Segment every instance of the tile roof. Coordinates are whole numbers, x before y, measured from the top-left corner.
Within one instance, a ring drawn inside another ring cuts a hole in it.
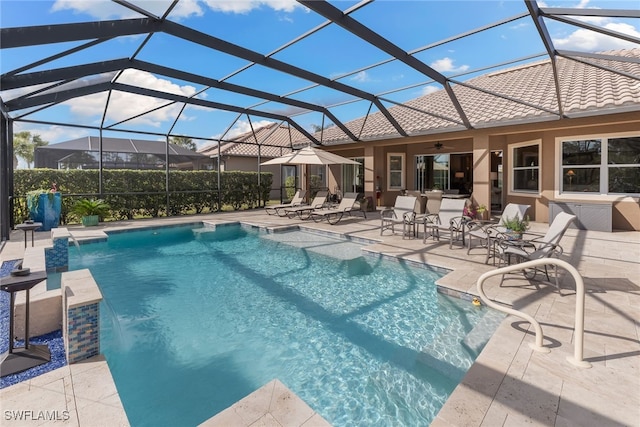
[[[559,112],[551,62],[547,60],[483,75],[454,86],[453,90],[469,120],[474,128],[479,128],[557,119]],[[559,56],[556,61],[563,112],[567,118],[640,109],[640,48],[602,53],[606,55],[616,55],[635,59],[627,62],[604,59],[587,59],[593,64],[618,71],[617,73]],[[408,135],[454,131],[466,129],[444,89],[392,107],[388,109]],[[399,136],[396,130],[379,111],[368,116],[345,123],[346,127],[362,140],[372,140]],[[352,142],[341,129],[333,126],[323,130],[323,143],[328,145]],[[319,138],[319,132],[314,135]]]
[[[271,124],[255,129],[255,133],[250,131],[240,135],[234,138],[230,141],[222,141],[220,148],[220,154],[228,156],[236,156],[257,157],[259,152],[258,147],[258,142],[265,145],[260,146],[260,156],[263,158],[274,158],[291,152],[292,140],[299,140],[303,138],[303,134],[294,128],[276,123]],[[217,143],[199,149],[198,152],[207,156],[218,156],[218,148]]]

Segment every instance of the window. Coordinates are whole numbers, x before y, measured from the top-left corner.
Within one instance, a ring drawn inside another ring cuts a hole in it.
[[[561,192],[566,193],[574,192],[600,194],[640,194],[640,136],[626,137],[592,138],[586,139],[561,141],[561,177]]]
[[[352,158],[352,160],[356,161],[360,164],[356,165],[348,164],[343,165],[342,172],[343,179],[343,183],[342,187],[343,191],[348,192],[364,193],[364,158]]]
[[[388,190],[400,190],[405,188],[404,183],[404,153],[393,154],[389,153],[387,159],[388,169],[387,174]]]
[[[521,145],[515,145],[511,147],[512,170],[511,189],[514,192],[538,193],[540,189],[540,165],[539,161],[540,157],[540,143],[528,143]]]
[[[415,189],[421,191],[436,189],[444,190],[450,188],[450,174],[449,170],[450,154],[440,154],[438,155],[419,155],[415,157],[416,161],[415,167],[416,173]]]

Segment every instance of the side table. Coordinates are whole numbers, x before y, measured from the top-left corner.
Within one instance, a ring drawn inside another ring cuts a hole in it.
[[[0,291],[10,292],[9,325],[9,353],[5,360],[0,363],[0,376],[2,377],[20,372],[45,363],[49,362],[51,358],[49,349],[47,345],[29,345],[29,291],[34,286],[47,278],[47,273],[44,271],[37,271],[25,276],[7,276],[0,279]],[[15,293],[20,291],[26,291],[25,308],[25,343],[23,348],[14,348],[14,319]]]
[[[15,226],[15,229],[24,231],[25,249],[27,246],[27,231],[31,231],[32,248],[34,245],[34,231],[39,228],[43,226],[41,222],[34,222],[32,223],[25,223],[19,224]]]

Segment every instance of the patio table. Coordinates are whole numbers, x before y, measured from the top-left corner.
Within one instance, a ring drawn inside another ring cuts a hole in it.
[[[43,225],[41,222],[34,222],[32,223],[24,223],[16,225],[15,228],[18,230],[22,230],[24,233],[24,239],[25,249],[27,246],[27,235],[28,231],[31,231],[32,248],[34,245],[34,231],[39,228]]]

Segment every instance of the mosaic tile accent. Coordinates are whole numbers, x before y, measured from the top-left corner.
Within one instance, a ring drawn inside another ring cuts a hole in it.
[[[68,362],[74,363],[91,357],[100,354],[99,335],[99,301],[89,304],[75,307],[67,309],[66,333],[64,339]]]
[[[53,248],[45,248],[45,258],[46,270],[55,272],[66,271],[68,270],[68,254],[69,240],[68,236],[63,238],[53,238]]]

